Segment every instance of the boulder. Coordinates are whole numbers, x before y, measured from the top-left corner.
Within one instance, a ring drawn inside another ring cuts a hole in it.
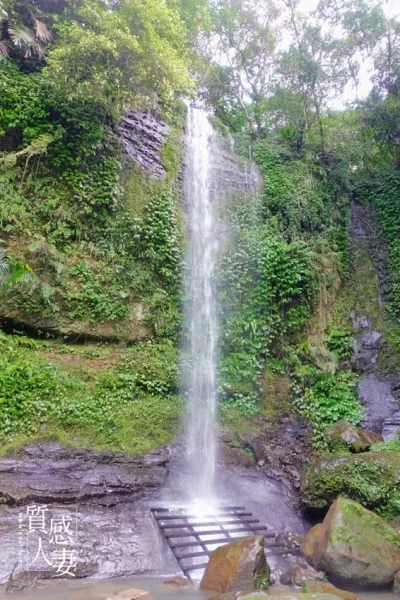
[[[390,523],[392,527],[400,533],[400,515],[398,515]]]
[[[247,591],[243,591],[229,592],[216,595],[208,600],[248,600],[265,599],[269,599],[272,597],[265,592],[260,590],[251,590]]]
[[[304,588],[306,592],[311,593],[324,593],[333,594],[337,596],[343,600],[358,600],[357,596],[354,593],[339,589],[330,583],[329,582],[315,581],[306,581],[304,584]]]
[[[320,571],[317,571],[312,568],[304,568],[296,565],[290,567],[283,573],[280,578],[280,582],[284,585],[293,586],[297,586],[301,587],[305,581],[312,581],[319,580],[324,581],[326,578],[324,573]]]
[[[184,587],[188,587],[190,584],[188,580],[184,577],[174,577],[169,579],[168,579],[163,582],[164,584],[169,586],[181,588]]]
[[[400,570],[396,575],[394,580],[393,589],[393,593],[400,596]]]
[[[259,586],[255,585],[262,579],[266,586],[268,586],[270,570],[266,561],[264,549],[264,540],[263,536],[258,535],[248,537],[217,548],[212,554],[209,561],[200,584],[200,589],[210,591],[223,592],[238,591],[244,589],[251,589]]]
[[[148,592],[144,590],[131,588],[133,589],[128,589],[120,592],[114,593],[108,596],[107,596],[106,600],[155,600],[155,598]]]
[[[301,545],[301,553],[311,564],[315,544],[321,532],[322,528],[322,524],[320,523],[311,528],[304,539],[304,541]]]
[[[376,331],[370,331],[366,333],[361,337],[361,342],[362,346],[369,348],[373,348],[378,349],[382,347],[383,343],[383,339],[382,334]]]
[[[243,591],[220,594],[209,599],[210,600],[256,600],[260,599],[271,600],[341,600],[339,596],[331,594],[319,593],[315,594],[307,593],[292,593],[288,592],[272,594],[268,594],[261,591],[254,590],[252,591]]]
[[[358,395],[360,402],[365,406],[365,418],[361,424],[363,428],[381,433],[383,425],[386,419],[390,419],[400,417],[400,405],[392,393],[391,385],[388,381],[383,381],[372,376],[362,378],[358,385]]]
[[[303,505],[311,512],[318,514],[325,514],[330,505],[340,496],[345,496],[360,502],[369,509],[375,510],[379,507],[380,512],[393,519],[400,511],[400,453],[387,451],[377,452],[372,452],[357,454],[350,454],[336,458],[328,457],[315,460],[303,473],[302,477],[300,494]]]
[[[283,552],[287,554],[300,555],[300,546],[304,541],[304,537],[294,532],[288,531],[290,532],[283,532],[276,535],[275,540],[275,545],[286,552]]]
[[[354,347],[355,352],[352,358],[352,361],[359,370],[366,370],[377,362],[379,355],[379,351],[383,344],[383,336],[378,332],[374,331],[370,331],[362,335],[360,339],[355,340]]]
[[[325,571],[339,580],[362,586],[375,587],[385,586],[391,583],[400,567],[400,535],[387,523],[378,516],[357,503],[341,497],[331,507],[322,524],[310,530],[302,547],[304,554],[312,563],[314,567]]]
[[[236,455],[239,448],[251,452],[247,452],[260,467],[268,478],[286,484],[290,484],[297,490],[299,489],[301,472],[304,466],[309,463],[314,453],[312,442],[313,434],[311,424],[298,416],[288,411],[280,411],[270,417],[261,417],[257,419],[257,426],[241,433],[225,431],[221,440],[222,458],[226,465],[230,462],[237,463]],[[280,394],[272,390],[273,396],[279,402]]]
[[[375,432],[363,431],[347,421],[341,420],[326,428],[325,433],[325,438],[331,446],[340,445],[347,446],[352,452],[363,452],[367,450],[375,443],[382,441],[382,436]]]
[[[396,441],[399,439],[400,425],[400,414],[396,415],[398,416],[390,417],[386,418],[383,422],[382,427],[382,437],[384,441]]]

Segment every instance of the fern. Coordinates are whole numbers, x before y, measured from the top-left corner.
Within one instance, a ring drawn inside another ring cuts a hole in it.
[[[19,282],[31,282],[34,277],[34,273],[31,267],[22,261],[13,258],[9,259],[5,255],[4,251],[0,251],[0,288],[6,289],[13,284]]]

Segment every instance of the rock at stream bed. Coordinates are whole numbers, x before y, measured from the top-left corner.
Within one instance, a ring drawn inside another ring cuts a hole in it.
[[[265,557],[264,546],[265,542],[263,536],[257,535],[241,539],[217,548],[212,554],[200,584],[200,589],[210,591],[223,592],[227,592],[256,587],[257,582],[261,577],[263,580],[263,584],[267,587],[269,583],[270,570]]]
[[[262,599],[269,600],[342,600],[337,595],[321,593],[314,594],[306,593],[292,593],[288,592],[273,594],[268,594],[262,591],[255,590],[251,591],[243,591],[226,593],[215,596],[208,600],[258,600]]]
[[[188,587],[191,585],[187,579],[185,578],[187,577],[182,577],[176,576],[178,577],[173,577],[164,581],[164,585],[165,585],[177,588],[183,588]]]
[[[352,451],[357,453],[366,451],[375,443],[382,441],[382,436],[378,433],[371,431],[363,431],[347,421],[341,420],[326,428],[325,433],[326,440],[333,446],[337,444],[345,445]]]
[[[145,590],[135,589],[130,589],[112,594],[107,596],[106,600],[156,600],[150,593]]]
[[[328,582],[314,581],[307,581],[304,585],[305,591],[309,593],[324,593],[333,594],[337,596],[342,600],[358,600],[358,597],[354,593],[343,590],[336,587]]]
[[[365,409],[365,417],[362,423],[362,428],[381,433],[385,420],[392,419],[396,417],[400,418],[400,404],[395,398],[392,393],[390,382],[380,380],[372,376],[361,379],[358,385],[358,396]]]
[[[306,568],[294,565],[293,565],[283,573],[280,578],[280,582],[284,585],[301,587],[305,582],[318,580],[321,581],[325,581],[327,576],[321,571],[317,571],[310,567]]]
[[[344,498],[339,498],[331,507],[322,524],[314,527],[308,532],[302,551],[315,568],[323,570],[340,581],[369,588],[386,586],[394,580],[396,574],[400,568],[400,536],[397,531],[375,514],[369,511],[359,504]]]

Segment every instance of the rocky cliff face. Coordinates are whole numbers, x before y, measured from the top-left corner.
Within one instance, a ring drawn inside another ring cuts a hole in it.
[[[169,456],[168,451],[162,448],[144,457],[130,457],[126,455],[69,448],[55,442],[26,446],[11,456],[0,459],[0,487],[1,517],[0,542],[2,549],[0,561],[0,583],[6,583],[12,574],[13,586],[30,584],[35,578],[53,578],[56,574],[55,569],[41,557],[34,563],[39,536],[42,540],[44,554],[48,559],[55,546],[51,539],[51,520],[65,519],[73,524],[72,537],[73,546],[78,560],[74,571],[77,576],[111,577],[143,572],[152,568],[157,568],[157,561],[162,561],[162,557],[152,556],[146,545],[157,545],[157,535],[152,525],[148,510],[141,500],[162,486],[167,476]],[[39,506],[45,509],[43,529],[39,531],[35,526],[39,521],[39,516],[29,524],[28,512],[37,510]]]
[[[216,196],[222,193],[225,195],[238,195],[242,196],[247,194],[254,193],[261,189],[262,183],[262,177],[254,163],[246,159],[235,154],[234,147],[230,147],[225,140],[217,137],[214,141],[212,151],[214,157],[213,170],[213,177],[215,181],[215,188],[214,192]]]
[[[126,157],[134,162],[137,166],[141,168],[148,177],[153,180],[158,180],[166,177],[166,169],[161,158],[161,148],[167,139],[169,130],[168,126],[159,118],[149,113],[141,112],[127,112],[116,127],[117,132],[121,140]]]
[[[161,156],[162,147],[168,139],[169,129],[168,125],[158,117],[150,113],[138,112],[127,112],[116,127],[117,133],[121,140],[124,152],[129,164],[129,160],[133,161],[151,180],[159,180],[164,178],[167,172]],[[233,192],[248,193],[258,189],[262,183],[261,176],[253,163],[237,156],[234,151],[219,135],[212,142],[212,152],[215,160],[212,166],[215,185],[215,196],[223,190],[225,194],[232,194]],[[177,184],[181,186],[184,178],[185,166],[183,161],[179,174]],[[182,131],[182,143],[184,144],[184,131]]]
[[[390,323],[386,310],[385,300],[382,294],[378,273],[370,252],[374,245],[373,236],[378,234],[372,221],[373,215],[367,215],[365,208],[353,201],[351,207],[350,237],[353,260],[353,276],[356,293],[356,302],[351,311],[351,318],[355,335],[353,360],[353,365],[361,374],[358,389],[358,396],[365,408],[365,416],[362,424],[363,428],[382,434],[384,440],[397,440],[397,432],[400,428],[400,405],[392,390],[399,378],[396,351],[391,340]]]

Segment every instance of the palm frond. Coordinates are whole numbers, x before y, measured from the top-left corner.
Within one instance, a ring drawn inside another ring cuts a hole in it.
[[[36,34],[36,37],[41,41],[46,43],[50,41],[52,36],[50,31],[46,24],[38,19],[37,19],[31,12],[34,25],[34,29]]]
[[[0,281],[9,275],[9,265],[6,256],[4,252],[0,250]]]
[[[0,40],[0,55],[4,57],[7,57],[9,54],[9,47],[6,41],[4,40]]]
[[[39,57],[39,58],[43,58],[45,54],[45,49],[43,45],[39,42],[35,40],[32,43],[27,46],[24,55],[25,59],[33,55],[35,55]]]
[[[0,288],[6,289],[14,283],[21,282],[29,283],[34,279],[35,275],[31,267],[22,261],[12,258],[8,259],[3,251],[0,251]]]
[[[35,38],[33,32],[26,27],[21,25],[22,26],[10,26],[8,29],[11,39],[14,45],[18,47],[29,46],[35,42]]]

